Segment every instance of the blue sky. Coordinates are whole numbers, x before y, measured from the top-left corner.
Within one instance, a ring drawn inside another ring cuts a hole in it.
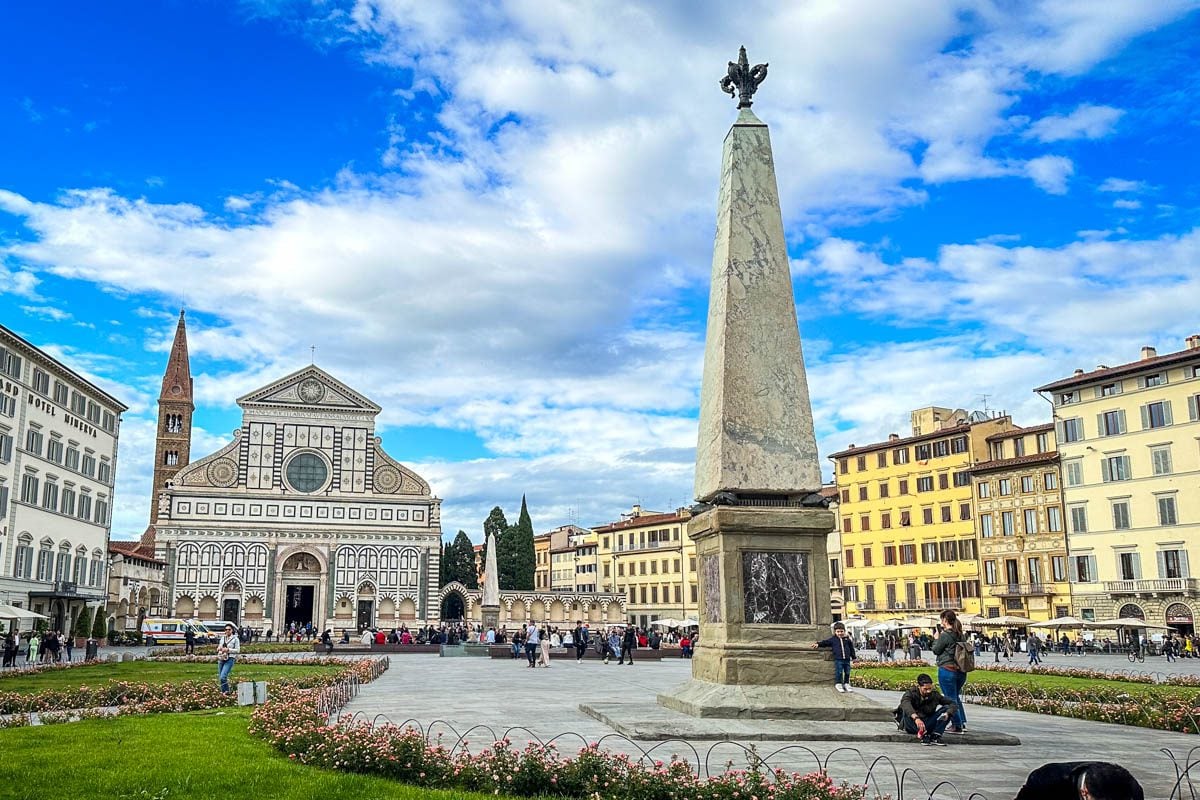
[[[740,44],[771,69],[754,108],[771,127],[821,452],[905,431],[909,409],[931,404],[1006,409],[1027,425],[1046,421],[1046,407],[1030,388],[1079,368],[1132,360],[1144,343],[1169,353],[1200,328],[1200,158],[1200,43],[1197,3],[1039,2],[750,3],[734,16],[723,3],[411,3],[398,0],[346,2],[158,2],[120,10],[85,3],[21,4],[5,10],[0,41],[0,320],[91,376],[131,406],[123,427],[113,536],[135,536],[145,525],[157,387],[179,307],[187,307],[198,404],[194,459],[216,450],[239,422],[233,398],[306,364],[314,344],[319,364],[384,406],[379,428],[389,453],[420,470],[444,499],[444,527],[478,535],[490,506],[515,511],[524,492],[538,527],[607,522],[636,502],[661,510],[689,502],[720,144],[735,109],[715,85]]]

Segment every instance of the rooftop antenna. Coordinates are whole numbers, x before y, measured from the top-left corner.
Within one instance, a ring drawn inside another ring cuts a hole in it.
[[[980,399],[983,404],[983,410],[985,414],[989,412],[988,404],[988,400],[991,395],[987,394],[981,394]]]
[[[315,366],[315,357],[316,345],[312,345],[310,348],[310,363]]]

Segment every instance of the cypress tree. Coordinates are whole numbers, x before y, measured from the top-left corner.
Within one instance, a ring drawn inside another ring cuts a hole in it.
[[[92,627],[92,636],[98,640],[102,641],[107,638],[108,630],[108,623],[106,615],[102,607],[98,607],[96,611]]]
[[[523,495],[518,523],[513,527],[511,538],[512,556],[512,576],[515,588],[531,591],[534,587],[535,561],[534,534],[531,518],[527,508],[526,497]]]
[[[85,606],[80,612],[77,618],[73,634],[77,638],[82,638],[86,639],[90,634],[92,626],[92,610]]]

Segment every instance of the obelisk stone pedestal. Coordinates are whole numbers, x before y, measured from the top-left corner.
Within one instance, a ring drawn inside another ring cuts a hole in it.
[[[690,520],[687,533],[696,542],[700,588],[700,635],[692,666],[693,679],[657,699],[662,706],[698,717],[875,721],[889,718],[888,711],[857,694],[836,692],[833,687],[834,672],[830,652],[813,650],[812,641],[830,636],[829,563],[825,543],[835,518],[826,508],[782,507],[713,507]]]

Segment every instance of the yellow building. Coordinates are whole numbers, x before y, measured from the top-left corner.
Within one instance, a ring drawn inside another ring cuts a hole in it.
[[[832,619],[836,621],[845,618],[845,599],[843,593],[841,561],[842,557],[841,532],[839,525],[835,524],[828,534],[826,544],[829,561],[830,589],[830,599]],[[838,499],[839,495],[836,484],[827,484],[820,489],[822,496],[829,498],[829,509],[834,515],[835,519],[840,519]]]
[[[1062,507],[1061,480],[1053,423],[1034,427],[1019,428],[987,437],[989,459],[973,466],[975,521],[981,566],[983,615],[993,617],[1012,613],[1039,621],[1070,613],[1070,586],[1067,576],[1067,546]]]
[[[1009,417],[987,418],[959,410],[931,407],[912,412],[912,436],[905,438],[893,433],[888,440],[833,453],[838,492],[842,545],[842,590],[848,614],[858,613],[874,619],[887,619],[915,612],[937,612],[947,608],[973,613],[981,611],[979,566],[973,513],[971,469],[976,462],[988,460],[987,437],[1013,428]]]
[[[1190,575],[1190,555],[1200,556],[1200,371],[1200,335],[1187,338],[1186,349],[1160,357],[1152,347],[1143,348],[1140,360],[1113,367],[1103,366],[1044,385],[1036,390],[1052,399],[1063,478],[1063,494],[1069,546],[1068,566],[1075,613],[1087,620],[1134,616],[1191,633],[1200,604],[1200,580]]]
[[[550,552],[551,542],[551,533],[546,533],[534,536],[535,562],[535,590],[548,591],[551,585],[551,556]]]
[[[671,513],[652,512],[635,505],[620,521],[595,527],[599,591],[624,594],[628,598],[627,609],[630,619],[640,626],[647,626],[651,620],[663,618],[685,619],[696,618],[698,611],[698,594],[695,545],[687,535],[687,522],[692,515],[684,508]]]

